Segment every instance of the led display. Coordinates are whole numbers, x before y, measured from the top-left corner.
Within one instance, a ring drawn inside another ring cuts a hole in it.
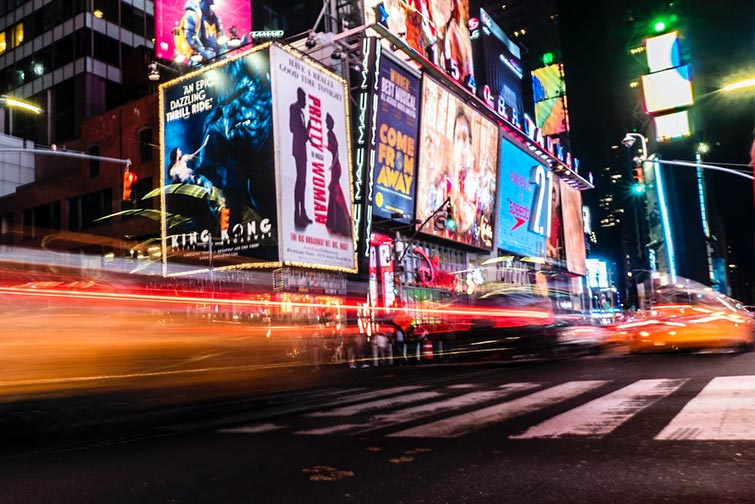
[[[651,73],[676,67],[680,65],[678,32],[674,31],[655,37],[649,38],[645,40],[646,51],[649,71]]]
[[[642,76],[642,85],[645,103],[645,108],[648,113],[653,113],[691,105],[694,103],[688,65],[683,66]]]
[[[251,13],[251,2],[247,0],[156,0],[155,5],[155,56],[158,58],[191,64],[193,55],[196,63],[209,60],[247,41],[252,28]]]
[[[420,231],[477,247],[491,249],[493,245],[492,220],[494,216],[495,199],[498,131],[497,126],[433,80],[426,77],[424,81],[420,133],[416,217],[421,221],[430,220]],[[443,210],[443,202],[450,201],[450,214],[456,226],[439,226],[437,221],[431,217],[436,210]]]
[[[418,111],[419,104],[420,80],[398,64],[383,56],[380,66],[377,89],[378,93],[375,130],[374,183],[373,215],[385,218],[392,218],[400,222],[407,222],[412,218],[414,211],[414,197],[416,186],[416,147],[419,125]]]
[[[572,273],[579,275],[586,275],[585,263],[586,251],[582,207],[582,196],[580,191],[561,180],[561,194],[563,225],[563,232],[567,270]]]
[[[687,136],[691,134],[688,111],[685,110],[660,116],[655,116],[654,119],[656,138],[659,142]]]
[[[387,16],[384,22],[390,31],[400,37],[414,50],[461,84],[473,90],[475,86],[474,79],[474,69],[469,24],[470,20],[468,0],[364,0],[365,23],[370,24],[380,20],[375,16],[376,9],[379,5]]]

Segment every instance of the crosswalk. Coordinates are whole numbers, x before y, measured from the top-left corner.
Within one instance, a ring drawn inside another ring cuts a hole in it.
[[[628,384],[609,380],[576,380],[559,383],[535,382],[519,382],[502,384],[456,384],[445,387],[418,385],[393,387],[368,391],[350,391],[324,400],[318,409],[276,422],[264,422],[221,429],[222,433],[249,434],[285,431],[304,436],[347,434],[352,435],[377,432],[392,438],[456,438],[484,429],[499,430],[501,435],[513,440],[575,438],[599,439],[609,435],[630,420],[676,394],[690,380],[682,378],[666,379],[641,379]],[[736,441],[755,441],[755,376],[716,377],[707,382],[653,438],[657,441],[678,440]],[[515,431],[506,425],[507,420],[534,418],[533,424]]]

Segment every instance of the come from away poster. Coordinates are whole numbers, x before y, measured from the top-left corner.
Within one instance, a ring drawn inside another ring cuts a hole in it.
[[[375,153],[373,215],[389,219],[393,214],[396,221],[407,222],[413,217],[414,210],[413,206],[416,183],[416,141],[418,134],[418,99],[420,91],[420,80],[389,59],[382,58],[379,73],[375,136]],[[401,214],[404,218],[397,218],[394,214]]]

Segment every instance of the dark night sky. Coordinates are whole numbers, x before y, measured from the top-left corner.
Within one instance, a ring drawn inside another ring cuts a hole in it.
[[[747,165],[755,126],[755,89],[725,95],[713,91],[731,81],[755,75],[755,5],[751,0],[714,2],[698,0],[679,0],[676,4],[680,10],[678,28],[682,37],[682,52],[689,55],[696,104],[693,108],[694,138],[671,148],[673,156],[664,154],[665,159],[694,159],[693,147],[696,140],[702,140],[712,145],[706,160],[709,164],[726,163]],[[559,1],[559,16],[570,109],[573,151],[591,171],[596,171],[606,164],[606,153],[611,144],[616,144],[631,125],[620,118],[621,100],[629,99],[626,91],[628,82],[622,73],[623,55],[628,34],[625,28],[611,27],[611,19],[618,20],[623,10],[621,2],[588,1],[576,10],[572,2]],[[713,210],[717,209],[724,224],[726,237],[733,252],[730,262],[736,261],[740,274],[750,282],[748,303],[752,303],[754,206],[752,181],[729,174],[707,171]],[[638,20],[642,14],[638,5],[647,4],[646,16],[662,12],[654,9],[669,3],[640,1],[622,2],[633,9]],[[730,166],[741,169],[747,166]]]

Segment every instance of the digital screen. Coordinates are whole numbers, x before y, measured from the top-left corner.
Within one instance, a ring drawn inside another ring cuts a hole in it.
[[[353,207],[348,85],[346,81],[289,49],[274,44],[271,48],[271,61],[274,102],[278,183],[280,188],[278,196],[278,212],[280,227],[281,261],[289,265],[308,266],[352,272],[356,272],[355,238],[357,234],[353,217]]]
[[[587,281],[589,288],[594,289],[609,289],[607,262],[596,259],[589,258],[586,259]]]
[[[518,255],[537,257],[545,257],[545,231],[534,225],[538,214],[542,214],[545,201],[544,194],[544,181],[532,179],[537,166],[545,170],[539,161],[506,139],[501,139],[501,145],[499,178],[501,182],[499,190],[498,221],[498,248]]]
[[[676,31],[653,37],[645,40],[646,51],[649,71],[651,73],[676,67],[680,65],[679,44],[678,33]]]
[[[155,0],[155,57],[162,59],[190,63],[192,54],[197,54],[207,61],[245,41],[252,29],[251,2],[246,0]]]
[[[514,123],[522,120],[524,112],[522,97],[522,82],[523,72],[521,63],[519,47],[509,39],[503,31],[492,19],[484,9],[480,9],[480,21],[477,28],[473,33],[473,43],[475,63],[475,78],[477,86],[477,95],[493,110],[503,117],[511,118]]]
[[[387,16],[385,23],[390,31],[400,37],[413,49],[462,85],[474,90],[474,67],[469,25],[470,20],[468,0],[396,0],[392,1],[374,0],[364,0],[365,24],[370,24],[380,20],[376,19],[376,8],[380,5]]]
[[[430,218],[434,211],[442,208],[445,201],[450,201],[451,213],[455,226],[451,229],[439,226],[433,217],[420,231],[477,247],[489,249],[493,247],[493,223],[495,202],[498,130],[497,126],[427,76],[423,81],[423,95],[421,116],[416,217],[421,221]]]
[[[217,266],[234,259],[278,261],[272,101],[269,54],[265,46],[159,86],[160,108],[162,181],[165,209],[164,215],[168,252],[171,256]]]
[[[563,78],[563,65],[559,64],[555,64],[537,69],[532,71],[533,100],[536,102],[561,96],[565,94],[565,84]]]
[[[692,105],[694,102],[692,94],[692,85],[690,80],[689,65],[679,67],[642,76],[642,84],[645,102],[645,108],[647,112],[652,113]]]
[[[550,196],[548,199],[549,204],[546,246],[546,262],[563,267],[566,263],[565,232],[563,207],[564,209],[561,187],[563,183],[558,176],[554,176],[552,172],[549,172],[549,190]]]
[[[569,125],[567,110],[567,97],[565,96],[551,98],[541,101],[535,103],[535,110],[536,126],[541,129],[543,135],[547,136],[559,134],[568,131]]]
[[[563,231],[567,270],[572,273],[579,275],[586,275],[585,265],[586,251],[582,207],[582,196],[580,191],[561,180],[561,195],[563,222],[564,233]]]
[[[378,94],[375,131],[375,151],[373,213],[377,217],[392,218],[399,222],[407,222],[412,219],[414,212],[414,200],[416,185],[416,148],[419,126],[419,106],[420,80],[396,63],[383,56],[380,66],[377,89]]]
[[[684,110],[679,112],[654,117],[654,121],[656,134],[656,139],[660,142],[691,135],[691,131],[688,111]]]

